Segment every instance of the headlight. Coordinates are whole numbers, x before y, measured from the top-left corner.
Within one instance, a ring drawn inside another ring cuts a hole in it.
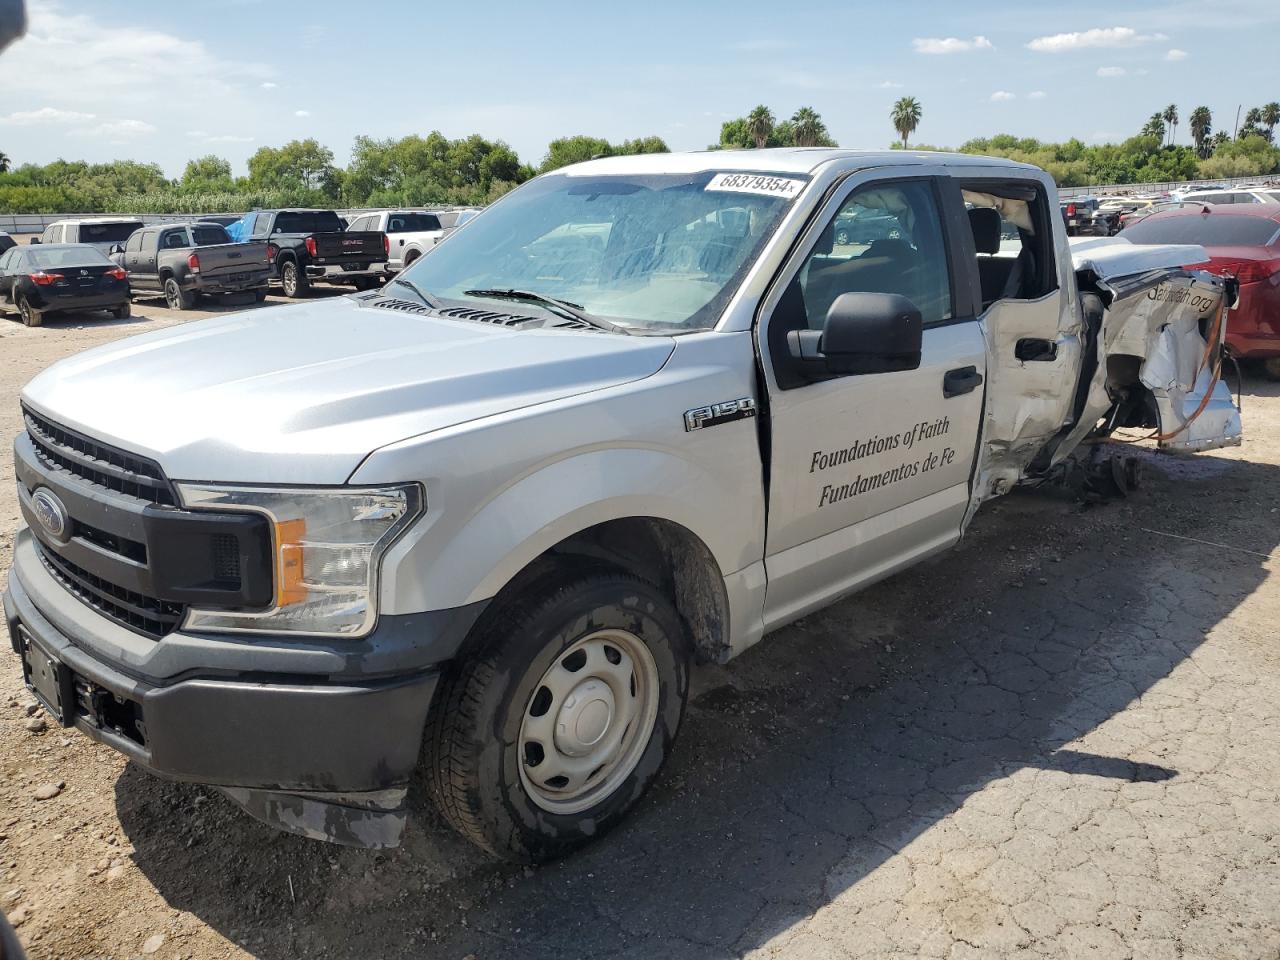
[[[384,550],[422,511],[420,487],[293,489],[184,484],[177,485],[184,508],[230,510],[264,514],[271,525],[274,575],[274,604],[264,612],[189,608],[184,629],[360,636],[372,629],[376,616],[378,563]]]

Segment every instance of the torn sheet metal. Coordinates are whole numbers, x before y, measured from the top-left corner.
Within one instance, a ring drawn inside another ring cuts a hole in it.
[[[221,786],[219,790],[251,816],[278,829],[323,841],[357,847],[375,849],[397,847],[407,822],[406,800],[408,788],[395,788],[370,794],[343,795],[319,793],[304,795]]]
[[[1145,386],[1155,401],[1161,452],[1190,452],[1240,444],[1241,421],[1225,382],[1212,382],[1217,351],[1207,350],[1206,339],[1227,292],[1224,280],[1186,266],[1208,259],[1202,247],[1191,245],[1137,245],[1115,238],[1094,238],[1071,244],[1080,289],[1097,293],[1073,304],[1055,304],[1058,294],[1040,301],[998,301],[982,319],[988,346],[988,408],[970,514],[982,500],[1007,492],[1015,483],[1042,478],[1093,433],[1124,391]],[[1052,341],[1055,354],[1047,359],[1018,360],[1030,340]],[[1217,331],[1219,349],[1227,326],[1222,322]]]

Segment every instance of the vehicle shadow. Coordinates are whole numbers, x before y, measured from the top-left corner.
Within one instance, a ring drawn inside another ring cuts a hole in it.
[[[77,311],[70,312],[45,314],[41,319],[40,329],[73,330],[108,327],[124,327],[148,323],[149,317],[136,315],[121,319],[116,318],[106,311]],[[16,315],[0,317],[0,319],[13,321],[20,326],[22,322]]]
[[[1260,557],[1142,533],[1199,534],[1265,555],[1277,549],[1280,532],[1232,506],[1231,491],[1280,491],[1280,467],[1207,457],[1208,469],[1176,476],[1153,469],[1140,496],[1087,508],[1054,491],[1017,493],[985,508],[961,547],[780,632],[725,667],[701,667],[676,754],[654,790],[620,829],[562,863],[534,870],[493,863],[448,832],[427,808],[416,812],[400,850],[377,852],[342,849],[276,833],[243,817],[215,794],[127,770],[116,783],[116,805],[138,865],[171,906],[192,913],[257,956],[282,959],[299,955],[511,958],[736,956],[767,941],[852,887],[992,784],[1029,768],[1136,783],[1178,777],[1154,755],[1095,755],[1071,746],[1168,677],[1267,576]]]

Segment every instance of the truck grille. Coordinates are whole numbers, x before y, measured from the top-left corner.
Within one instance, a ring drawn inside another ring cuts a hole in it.
[[[172,488],[155,462],[104,444],[53,423],[24,407],[24,415],[27,431],[40,461],[52,471],[64,471],[100,487],[158,505],[172,506],[177,502]]]
[[[108,582],[47,549],[37,541],[36,546],[39,557],[50,574],[80,600],[115,622],[156,639],[160,638],[178,627],[185,613],[185,606],[133,592]]]

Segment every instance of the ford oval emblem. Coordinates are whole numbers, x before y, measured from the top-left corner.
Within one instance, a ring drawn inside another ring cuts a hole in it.
[[[71,525],[70,518],[64,505],[54,493],[46,488],[39,488],[32,496],[33,511],[37,520],[48,536],[57,541],[64,542],[68,539]]]

